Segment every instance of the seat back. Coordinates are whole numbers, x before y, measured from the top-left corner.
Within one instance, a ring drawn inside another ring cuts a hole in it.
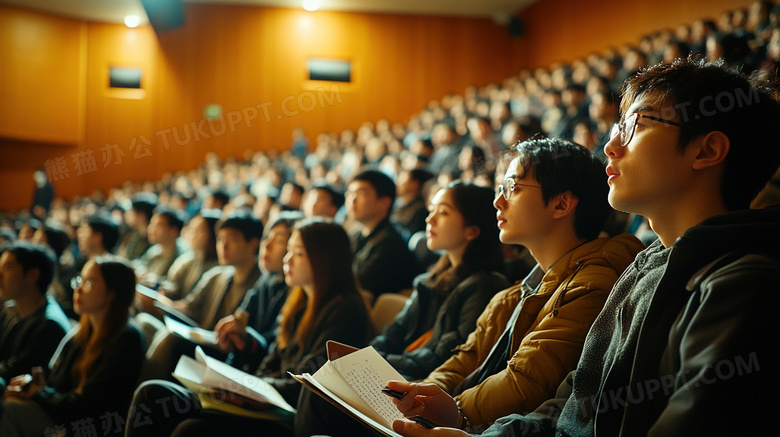
[[[376,332],[380,333],[383,327],[393,322],[394,319],[404,306],[408,298],[408,296],[398,293],[386,293],[379,296],[373,306],[371,313],[371,319]]]

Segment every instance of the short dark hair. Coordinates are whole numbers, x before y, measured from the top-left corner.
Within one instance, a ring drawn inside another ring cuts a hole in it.
[[[209,194],[213,199],[221,204],[220,209],[221,209],[230,202],[230,196],[224,191],[218,189],[214,189]]]
[[[110,216],[99,212],[90,215],[85,219],[87,224],[93,231],[102,235],[102,244],[104,249],[108,252],[112,252],[119,239],[119,230],[118,225],[111,220]]]
[[[365,170],[357,174],[353,179],[353,181],[361,181],[369,183],[375,190],[378,197],[387,197],[391,199],[391,205],[395,202],[396,194],[396,188],[395,184],[391,178],[385,174],[377,170]]]
[[[153,213],[158,203],[158,198],[156,194],[149,192],[143,192],[135,195],[131,203],[131,207],[134,211],[144,213],[147,221],[150,220]]]
[[[284,183],[284,185],[288,185],[292,187],[292,189],[302,195],[304,191],[304,187],[297,183],[292,181],[289,181]]]
[[[33,217],[29,217],[21,219],[17,222],[17,233],[25,225],[30,226],[36,232],[42,225],[41,221]]]
[[[279,225],[284,225],[289,231],[293,228],[297,222],[305,218],[304,214],[297,210],[292,211],[283,211],[279,212],[273,220],[269,224],[266,228],[268,232],[275,227]]]
[[[13,254],[15,259],[22,267],[23,272],[26,273],[32,269],[37,268],[39,271],[39,275],[36,285],[37,289],[41,294],[45,294],[54,277],[56,266],[56,260],[54,252],[49,248],[43,245],[26,241],[16,241],[5,244],[0,248],[0,255],[7,251]]]
[[[47,244],[54,252],[58,261],[67,247],[70,243],[71,239],[66,230],[59,222],[49,219],[44,222],[42,229],[46,237]]]
[[[246,241],[248,241],[254,238],[260,241],[263,235],[263,225],[261,221],[251,215],[251,213],[245,210],[236,210],[227,217],[218,223],[216,229],[218,231],[222,229],[234,229],[242,233]]]
[[[17,237],[16,231],[9,228],[3,227],[1,228],[0,229],[0,237],[4,238],[9,242],[16,241]]]
[[[176,227],[180,233],[184,225],[183,213],[175,209],[165,206],[161,206],[154,210],[154,215],[159,215],[163,217],[167,220],[169,226]]]
[[[337,209],[342,207],[345,202],[345,197],[343,192],[332,185],[324,182],[321,182],[313,184],[312,189],[323,190],[329,194],[331,200],[331,204],[335,206]]]
[[[574,217],[574,226],[577,237],[588,240],[595,239],[599,234],[612,210],[608,202],[609,188],[604,164],[586,148],[564,139],[552,138],[548,139],[534,139],[523,142],[514,147],[513,151],[519,155],[522,174],[518,168],[518,176],[522,177],[527,174],[532,175],[541,186],[543,201],[547,204],[554,196],[569,191],[578,199]]]
[[[412,169],[408,171],[411,179],[417,181],[421,187],[429,181],[434,178],[434,174],[428,170],[415,168],[417,169]]]
[[[660,64],[645,69],[625,82],[620,110],[624,115],[636,99],[650,95],[656,96],[663,101],[663,105],[678,114],[683,125],[679,135],[678,150],[682,152],[693,139],[714,131],[722,132],[729,138],[730,148],[725,160],[725,165],[721,185],[721,194],[727,210],[745,209],[776,171],[780,163],[780,103],[777,98],[778,87],[777,78],[762,83],[757,77],[749,78],[735,69],[727,68],[722,61],[710,62],[689,58],[677,60],[671,64]]]

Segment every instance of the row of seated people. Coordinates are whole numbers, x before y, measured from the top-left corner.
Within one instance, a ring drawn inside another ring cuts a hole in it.
[[[352,246],[343,228],[334,224],[305,221],[294,224],[283,213],[267,234],[260,249],[260,266],[265,267],[257,287],[247,295],[241,307],[250,315],[243,330],[226,298],[218,298],[210,303],[225,307],[223,314],[214,309],[212,319],[221,342],[211,353],[237,366],[267,376],[291,404],[300,406],[296,421],[306,417],[305,425],[294,424],[299,433],[322,426],[312,419],[339,418],[305,394],[281,370],[312,371],[324,362],[324,341],[330,339],[360,346],[370,340],[372,331],[363,299],[356,291],[352,267]],[[371,342],[400,371],[411,379],[422,379],[448,358],[453,347],[465,343],[480,314],[497,310],[486,306],[491,299],[500,306],[515,304],[530,285],[512,287],[496,301],[495,293],[508,285],[502,274],[502,251],[492,203],[499,207],[518,186],[501,184],[503,194],[495,198],[493,190],[458,181],[437,192],[426,220],[429,249],[445,252],[441,259],[416,281],[413,295],[396,320]],[[589,211],[587,223],[578,223],[576,233],[573,216],[576,202],[569,203],[570,215],[565,227],[572,248],[597,236],[609,212],[602,164],[583,148],[565,142],[541,141],[526,146],[521,153],[534,160],[551,160],[560,146],[572,151],[571,167],[586,166],[584,177],[594,184],[579,185],[571,170],[561,167],[543,178],[540,170],[515,166],[513,177],[543,182],[569,175],[569,181],[562,184],[568,190],[581,190],[585,186],[600,186],[597,196],[583,196],[579,208]],[[582,293],[582,304],[591,308],[590,299],[603,300],[611,282],[592,294],[570,280],[564,288],[558,274],[570,271],[583,258],[593,257],[593,252],[615,252],[603,280],[612,282],[642,246],[637,240],[624,236],[596,240],[572,262],[566,261],[550,284],[543,280],[545,268],[536,267],[533,281],[539,281],[538,301],[524,318],[529,326],[542,332],[560,321],[554,318],[547,323],[534,322],[540,312],[568,311],[568,306],[555,297],[563,293],[572,299]],[[217,227],[220,253],[243,250],[254,265],[259,237],[246,238],[239,230],[252,226],[262,228],[257,219],[236,213]],[[128,427],[144,435],[157,431],[170,434],[177,426],[198,431],[231,419],[200,416],[194,403],[186,418],[167,417],[165,425],[153,418],[154,427],[130,426],[138,420],[128,420]],[[193,396],[168,382],[147,383],[138,394],[141,403],[165,389],[194,402]],[[551,252],[552,240],[533,242],[531,236],[547,226],[540,223],[540,228],[500,238],[514,244],[526,243],[544,252]],[[373,183],[355,185],[348,199],[377,193]],[[281,313],[278,332],[268,328],[274,306]],[[518,208],[512,226],[525,227],[522,211]],[[218,292],[230,293],[234,286],[222,282]],[[554,261],[552,253],[538,255],[546,263]],[[94,263],[89,261],[81,272],[86,277]],[[587,269],[577,268],[577,276],[585,279]],[[598,305],[592,308],[586,318],[595,317]],[[83,285],[78,285],[75,294],[78,303]],[[258,424],[245,422],[247,433]],[[137,406],[131,411],[142,412],[148,409]],[[166,355],[169,360],[179,358],[175,353]],[[182,426],[177,419],[192,419]],[[150,362],[161,356],[151,353]],[[281,426],[291,433],[291,424]],[[270,424],[273,433],[282,432]],[[35,421],[48,426],[53,422]],[[280,286],[282,276],[287,287]],[[15,422],[8,429],[21,426]],[[496,318],[491,314],[484,322]]]
[[[334,418],[338,418],[338,415],[334,414],[330,414],[326,412],[326,414],[322,415],[328,419],[324,420],[325,424],[321,425],[314,425],[317,421],[310,418],[313,417],[320,417],[320,415],[318,414],[309,415],[305,416],[306,418],[305,423],[301,425],[299,422],[300,416],[296,418],[295,428],[296,432],[307,432],[305,431],[298,431],[300,430],[304,430],[308,429],[307,426],[317,426],[326,427],[324,428],[316,428],[319,429],[328,429],[327,427],[333,425],[327,423],[330,419]],[[468,408],[462,405],[460,416],[458,416],[461,420],[460,424],[462,425],[464,419],[466,424],[471,424],[474,428],[475,429],[479,429],[480,427],[486,425],[481,423],[480,422],[479,416],[475,415],[472,413],[467,412],[466,408]],[[513,191],[509,188],[509,185],[513,185],[510,182],[508,186],[506,183],[504,183],[500,185],[502,188],[504,192],[508,192]],[[527,411],[531,409],[532,408],[525,409],[525,407],[521,408],[514,407],[514,409],[509,411],[510,412]],[[339,434],[338,430],[340,430],[340,428],[336,427],[338,428],[330,428],[330,431],[322,431],[325,432],[329,432],[332,434]],[[309,406],[309,410],[305,410],[307,411],[311,410],[313,411],[317,411],[316,401],[314,406]],[[484,372],[483,372],[479,369],[480,371],[476,377],[478,379],[485,376]],[[488,423],[493,421],[497,416],[494,415],[489,417],[487,421]],[[454,389],[448,389],[444,389],[451,393],[459,393],[459,391]],[[516,186],[511,187],[514,189],[521,190],[526,189],[522,186],[518,187]],[[405,391],[411,391],[415,389],[413,388],[409,388],[405,386],[401,386],[401,388],[408,388],[408,390],[402,390]],[[451,424],[453,422],[449,421],[443,420],[439,422],[442,423],[447,423]],[[513,335],[509,335],[509,339],[511,339],[513,343],[515,341],[513,337],[515,337]],[[338,419],[334,419],[341,427],[342,423]],[[300,397],[299,402],[308,402],[306,401],[301,401],[305,395],[304,393],[304,395]],[[489,394],[498,393],[494,390],[490,390]],[[471,423],[471,417],[469,416],[474,416],[475,418],[473,423]],[[196,424],[198,420],[203,419],[199,417],[195,418]],[[440,383],[437,385],[442,386],[446,385],[444,384],[446,383]],[[487,391],[482,394],[482,396],[487,396]],[[15,435],[11,433],[13,431],[7,431],[10,433],[7,435]],[[544,185],[544,184],[537,180],[540,184],[540,186]],[[538,258],[535,260],[539,262],[541,266],[541,260],[540,262]],[[274,344],[273,342],[270,343],[272,347],[272,349]],[[475,378],[469,378],[470,382]],[[533,186],[529,188],[533,188],[534,184],[528,184]],[[756,346],[757,349],[760,349],[760,346]],[[505,200],[509,201],[509,199],[505,197]],[[534,293],[530,293],[528,294],[535,295],[535,293]],[[95,233],[99,235],[100,235],[100,232]],[[505,326],[509,326],[508,322]],[[488,378],[490,378],[490,375],[487,375]],[[141,394],[141,392],[139,392],[139,397]],[[480,400],[484,399],[485,398],[480,398]],[[88,416],[91,417],[97,417],[95,416]],[[634,123],[637,123],[635,119]],[[481,363],[479,367],[482,367]],[[486,150],[488,149],[484,149],[482,150]],[[289,362],[286,364],[290,364]],[[302,434],[300,435],[304,435],[306,434]],[[525,299],[522,300],[525,301]],[[324,407],[327,408],[327,406]],[[2,434],[5,435],[5,433]]]
[[[509,402],[509,411],[491,411],[480,413],[484,407],[508,408],[502,401],[501,389],[509,389],[504,393],[510,396],[519,392],[524,397],[533,392],[533,383],[537,383],[541,375],[532,375],[530,388],[520,391],[516,385],[507,384],[507,381],[518,382],[525,380],[521,377],[531,370],[527,367],[517,368],[517,360],[513,366],[511,361],[516,358],[522,362],[527,359],[526,353],[547,353],[549,360],[559,364],[567,356],[565,348],[552,352],[540,346],[547,335],[554,334],[551,344],[573,345],[574,352],[569,363],[561,366],[563,374],[548,373],[553,366],[532,366],[553,379],[553,385],[560,381],[576,364],[588,328],[601,309],[612,284],[603,287],[603,298],[599,304],[594,305],[589,299],[577,300],[576,282],[590,264],[581,259],[573,264],[568,264],[570,277],[562,276],[556,269],[561,261],[579,254],[579,250],[589,247],[593,244],[617,244],[616,257],[623,260],[622,268],[615,265],[603,266],[604,261],[610,259],[606,254],[613,251],[598,246],[595,264],[602,270],[606,267],[613,272],[612,283],[641,248],[641,244],[631,237],[622,236],[597,240],[593,240],[603,225],[610,209],[606,203],[607,191],[603,178],[604,166],[586,150],[567,142],[558,140],[534,140],[517,146],[521,155],[509,164],[503,181],[499,186],[498,194],[493,201],[492,191],[487,189],[488,197],[499,212],[500,238],[505,242],[525,245],[533,255],[538,264],[537,268],[528,275],[524,283],[498,294],[488,306],[480,320],[495,329],[482,328],[478,320],[476,329],[463,346],[458,348],[453,356],[448,358],[443,366],[429,375],[427,379],[437,379],[437,372],[449,366],[460,367],[464,372],[455,387],[446,388],[447,380],[439,380],[437,385],[457,397],[460,405],[456,413],[461,425],[465,424],[476,429],[486,426],[500,416],[518,411],[525,411],[526,407],[517,407],[517,398]],[[181,396],[193,402],[191,409],[185,409],[180,417],[172,417],[169,410],[160,416],[150,412],[150,423],[174,428],[183,427],[175,433],[197,432],[207,429],[223,429],[225,419],[239,433],[244,432],[258,433],[258,429],[273,429],[273,433],[286,432],[305,433],[321,429],[334,435],[341,432],[354,422],[345,421],[336,412],[328,412],[328,405],[317,405],[317,400],[300,393],[300,389],[288,396],[288,401],[297,401],[299,412],[291,429],[283,425],[274,426],[267,424],[263,425],[253,422],[241,424],[241,420],[236,418],[226,419],[202,415],[191,395],[174,387],[155,382],[146,384],[137,393],[135,417],[145,409],[138,406],[143,405],[149,409],[160,390],[174,391],[174,396]],[[283,379],[277,382],[281,391],[285,393],[291,382],[280,375],[273,376],[281,370],[295,369],[295,361],[302,356],[291,352],[301,352],[303,340],[308,340],[307,327],[303,322],[322,317],[325,311],[320,312],[312,308],[317,296],[314,278],[317,277],[314,263],[309,260],[309,264],[295,264],[293,257],[296,244],[288,244],[288,254],[284,263],[285,281],[288,285],[301,287],[296,294],[289,294],[285,305],[281,310],[282,315],[279,333],[283,334],[286,330],[299,344],[287,343],[283,336],[271,343],[270,354],[264,358],[259,370],[271,378]],[[638,122],[641,117],[656,121],[656,116],[634,113],[620,127],[612,141],[610,156],[611,160],[619,159],[617,151],[629,150],[628,146],[635,134],[642,140],[645,131],[659,125],[660,121],[653,125]],[[30,405],[39,405],[35,401],[27,402],[23,399],[16,399],[21,401],[9,401],[6,407],[18,409],[19,414],[2,414],[4,434],[14,435],[22,425],[11,419],[29,414],[37,414],[29,410]],[[101,279],[106,282],[105,278],[89,271],[95,264],[88,262],[82,270],[82,275],[90,280],[76,285],[74,309],[81,310],[89,320],[99,320],[80,307],[81,290],[92,289]],[[715,76],[722,75],[733,79],[734,73],[719,73],[724,70],[718,66],[702,67],[690,62],[680,62],[673,66],[658,67],[647,74],[666,69],[673,70],[695,70],[699,68],[709,71],[718,70]],[[501,325],[506,329],[498,329],[501,334],[480,346],[480,334],[489,337],[488,333],[497,334],[494,324],[500,312],[492,305],[501,305],[502,309],[515,308]],[[734,200],[736,206],[723,206],[726,211],[743,208],[751,201],[753,196],[767,181],[761,180],[750,184],[751,193],[738,193],[742,198]],[[777,111],[772,107],[773,101],[768,98],[755,103],[756,108],[749,108],[751,117],[774,117]],[[593,299],[597,299],[598,293],[591,295],[595,283],[612,276],[602,271],[598,270],[594,278],[587,278],[582,292]],[[438,207],[449,203],[442,200],[446,195],[447,190],[454,189],[457,184],[446,187],[441,196],[437,195],[434,199],[432,210],[427,220],[430,227],[438,213]],[[673,246],[679,230],[660,234],[661,238],[653,246],[656,250]],[[573,317],[588,313],[589,320],[584,323],[575,323],[577,329],[572,329],[570,318],[563,317],[564,309],[573,311],[569,315]],[[767,159],[767,171],[761,172],[768,178],[776,169],[778,163],[768,159],[772,154],[768,152],[764,155]],[[523,310],[532,311],[530,302],[538,299],[542,305],[538,312],[522,318]],[[321,359],[296,363],[308,371],[325,361]],[[398,383],[390,386],[404,389],[412,394],[426,386],[415,386]],[[311,275],[311,282],[295,282],[292,276],[301,270],[306,272],[303,276]],[[532,323],[520,338],[516,336],[520,319]],[[37,399],[48,390],[37,390],[34,384],[30,389],[30,399]],[[597,209],[588,213],[582,212],[590,202],[603,207],[601,215]],[[548,293],[543,293],[545,278],[563,281],[554,283]],[[352,276],[352,262],[343,263],[344,259],[350,261],[351,250],[347,249],[348,256],[339,258]],[[298,255],[306,259],[313,249],[302,242],[303,250]],[[769,239],[765,237],[763,243],[752,238],[749,242],[757,248],[764,247]],[[720,184],[713,184],[710,179],[703,189],[719,191]],[[350,203],[358,202],[359,190],[356,186],[355,192],[349,195]],[[600,357],[597,346],[592,350],[586,348],[589,357]],[[499,303],[506,300],[514,292],[518,298],[513,304]],[[576,305],[567,307],[574,302],[580,303],[593,312],[579,311]],[[127,432],[142,428],[133,420],[132,426],[128,420]],[[14,260],[3,266],[3,271],[14,271]],[[562,331],[553,326],[546,326],[544,323],[563,323]],[[289,304],[293,315],[285,317],[285,307]],[[86,332],[88,325],[84,321],[77,332]],[[333,224],[332,229],[339,229],[339,235],[346,235],[345,230]],[[468,240],[468,226],[463,226],[463,237]],[[362,304],[358,313],[351,313],[354,320],[354,314],[365,313],[366,307]],[[526,410],[534,408],[540,400],[536,398]],[[763,346],[754,342],[749,344],[761,351]],[[450,413],[442,423],[452,424]],[[286,352],[293,354],[287,356],[287,361],[278,355]],[[535,224],[540,227],[534,231],[526,232],[526,227],[534,228]],[[370,193],[375,197],[378,189],[372,186]],[[57,370],[59,360],[55,360],[51,370]],[[731,134],[736,145],[740,135]],[[542,399],[551,393],[549,384]],[[235,342],[227,341],[228,346],[239,347]],[[78,384],[76,384],[75,397],[80,396]],[[567,186],[565,180],[574,178],[571,185]],[[304,333],[300,336],[294,334],[299,328]],[[9,398],[20,398],[26,395],[10,395]],[[150,432],[158,427],[153,426],[145,431]],[[438,235],[432,228],[431,237]],[[507,357],[511,357],[509,364],[505,365]],[[525,340],[528,350],[522,349]],[[452,261],[452,253],[445,254]],[[473,367],[461,366],[466,362]],[[348,329],[353,336],[355,329]],[[721,159],[727,154],[720,152]],[[715,88],[712,81],[707,84]],[[637,100],[647,98],[640,95]],[[535,208],[539,215],[533,215]],[[367,325],[365,332],[371,332]],[[235,321],[227,320],[226,325]],[[538,193],[537,197],[528,193]],[[559,337],[563,333],[570,336]],[[717,342],[713,346],[723,346]],[[605,188],[598,190],[600,184]],[[545,193],[546,189],[554,193]],[[61,350],[67,353],[67,347]],[[583,161],[590,163],[583,166]],[[566,218],[562,223],[559,218]],[[81,350],[73,353],[79,355]],[[676,237],[670,240],[669,235]],[[551,238],[545,241],[544,236]],[[633,286],[628,284],[629,291]],[[340,317],[347,320],[351,317]],[[356,339],[353,344],[360,343]],[[734,346],[730,343],[724,346]],[[393,204],[388,200],[387,205]]]
[[[407,418],[418,415],[442,425],[428,430],[407,420],[394,423],[396,431],[409,436],[450,436],[485,431],[483,435],[530,433],[545,435],[594,435],[598,433],[633,435],[731,435],[746,430],[752,435],[771,432],[771,394],[763,394],[778,378],[771,372],[759,372],[760,365],[776,366],[775,346],[778,332],[770,314],[778,296],[771,286],[778,272],[778,207],[750,211],[749,204],[780,166],[775,119],[780,116],[780,102],[772,97],[776,90],[721,65],[688,61],[655,67],[630,79],[626,116],[607,145],[609,185],[604,184],[603,165],[588,150],[563,140],[534,140],[518,144],[518,156],[509,163],[492,205],[498,210],[499,239],[527,246],[538,264],[522,283],[498,293],[486,307],[466,342],[420,383],[389,381],[388,387],[403,394],[394,403]],[[179,386],[151,380],[136,391],[133,413],[149,427],[128,425],[128,435],[210,435],[229,428],[235,435],[361,435],[362,426],[310,393],[297,391],[297,413],[291,425],[204,414],[196,397]],[[609,214],[610,204],[649,216],[660,238],[640,254],[643,245],[631,236],[594,239]],[[714,115],[704,103],[714,95],[735,97],[741,93],[758,99],[740,108],[717,108]],[[310,361],[282,369],[311,371],[319,365]],[[165,400],[186,406],[174,412],[158,406]],[[747,120],[761,121],[750,127],[743,126]]]

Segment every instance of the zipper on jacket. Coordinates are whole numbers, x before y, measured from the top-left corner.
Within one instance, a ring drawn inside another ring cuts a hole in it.
[[[558,309],[561,305],[566,292],[567,292],[571,282],[578,273],[583,269],[585,265],[582,261],[578,261],[576,269],[570,277],[566,284],[564,288],[556,299],[553,308],[552,312],[550,313],[550,317],[555,317],[558,313]]]

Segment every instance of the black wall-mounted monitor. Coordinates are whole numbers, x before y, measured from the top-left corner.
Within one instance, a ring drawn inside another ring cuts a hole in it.
[[[142,72],[140,68],[130,67],[109,67],[109,86],[112,88],[118,88],[141,89],[141,80]]]
[[[315,80],[343,82],[351,82],[351,65],[350,61],[318,58],[310,58],[307,63],[308,71],[308,80]]]

